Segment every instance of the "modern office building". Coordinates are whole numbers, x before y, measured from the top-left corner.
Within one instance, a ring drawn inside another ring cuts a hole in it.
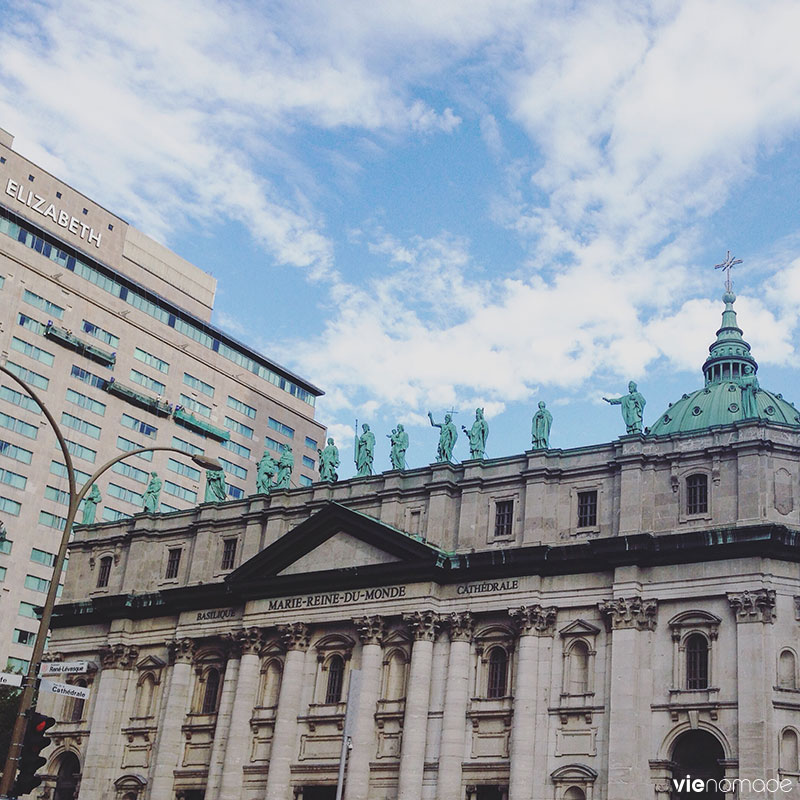
[[[792,404],[755,382],[756,364],[736,322],[732,293],[726,291],[723,321],[703,369],[703,387],[682,395],[648,428],[608,442],[567,450],[545,448],[497,459],[448,463],[236,500],[165,516],[145,515],[80,530],[73,546],[63,601],[54,620],[51,659],[87,664],[68,680],[89,689],[88,699],[44,697],[39,706],[58,718],[47,768],[53,800],[71,798],[78,783],[80,800],[333,800],[344,751],[344,800],[659,800],[800,798],[800,414]]]
[[[314,420],[314,404],[321,390],[210,325],[216,280],[12,150],[12,137],[0,130],[0,362],[38,391],[62,427],[81,480],[119,452],[139,446],[165,445],[218,458],[225,468],[229,497],[240,498],[255,492],[255,465],[267,447],[277,459],[288,444],[294,453],[293,486],[309,485],[316,474],[317,444],[324,442],[325,428]],[[66,514],[68,486],[63,458],[45,418],[15,382],[6,376],[0,379],[0,516],[9,537],[0,547],[0,667],[25,668],[37,627],[34,608],[43,602]],[[161,511],[185,510],[203,501],[205,476],[186,458],[174,453],[147,453],[117,465],[98,481],[103,500],[97,510],[97,521],[120,519],[142,510],[142,494],[154,469],[162,480]]]

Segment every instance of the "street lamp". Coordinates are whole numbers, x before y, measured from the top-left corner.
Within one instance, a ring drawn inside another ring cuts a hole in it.
[[[78,491],[72,459],[63,435],[56,421],[44,403],[29,385],[4,366],[0,365],[0,371],[18,383],[39,407],[52,427],[64,456],[69,484],[69,507],[58,552],[54,563],[51,581],[44,605],[23,691],[0,784],[0,798],[6,798],[14,779],[26,721],[26,716],[33,704],[34,688],[45,645],[74,520],[81,502],[91,487],[101,475],[119,461],[144,452],[161,451],[171,451],[187,455],[184,451],[168,446],[157,446],[135,449],[114,457],[99,467]],[[190,455],[191,460],[201,468],[219,470],[223,467],[217,460],[200,454]]]

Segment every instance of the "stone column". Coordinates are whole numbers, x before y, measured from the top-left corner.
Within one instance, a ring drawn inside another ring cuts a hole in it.
[[[382,643],[385,632],[384,620],[378,616],[358,618],[354,620],[362,644],[361,659],[361,686],[355,711],[355,720],[352,735],[352,747],[348,761],[345,786],[345,800],[367,800],[369,786],[370,760],[376,756],[375,713],[380,692],[382,660]]]
[[[124,690],[127,676],[125,671],[134,667],[138,654],[138,647],[119,644],[102,648],[99,655],[102,668],[96,684],[96,693],[90,725],[90,730],[83,769],[82,791],[87,798],[101,798],[111,794],[113,782],[121,765],[119,761],[109,757],[116,750],[123,721],[121,715],[124,709]]]
[[[279,626],[279,632],[287,651],[282,676],[269,761],[269,768],[265,796],[266,800],[283,800],[290,797],[290,766],[296,752],[296,741],[298,708],[303,678],[303,667],[310,636],[308,627],[303,623],[297,622]]]
[[[453,612],[447,618],[450,643],[445,691],[436,800],[459,800],[463,797],[462,782],[462,764],[465,746],[466,714],[469,694],[470,658],[471,643],[474,627],[474,617],[468,612]]]
[[[514,704],[511,733],[510,756],[509,800],[532,800],[534,789],[542,793],[543,787],[534,786],[534,748],[540,648],[542,638],[554,636],[557,612],[555,607],[544,607],[537,604],[513,609],[508,612],[516,624],[519,633],[517,667],[513,690]]]
[[[405,708],[398,780],[398,791],[397,800],[420,800],[423,780],[433,644],[437,632],[438,616],[430,611],[419,611],[403,616],[414,638]]]
[[[147,796],[151,800],[163,800],[173,797],[174,771],[179,765],[183,744],[181,728],[189,708],[192,674],[192,662],[196,646],[195,640],[185,638],[168,644],[171,669],[168,689],[163,705],[160,723],[153,749],[149,790]]]
[[[775,743],[775,729],[773,717],[772,688],[774,681],[774,647],[772,639],[772,624],[775,618],[776,594],[772,589],[759,589],[728,595],[729,602],[735,614],[737,625],[738,762],[738,778],[752,782],[756,779],[766,780],[777,777],[776,768],[778,760]],[[740,800],[748,800],[763,797],[763,793],[750,792],[746,783],[740,790]]]
[[[650,777],[649,761],[652,755],[650,748],[651,718],[650,700],[653,689],[652,667],[650,663],[651,643],[651,632],[655,629],[657,616],[657,602],[635,596],[600,602],[599,609],[606,618],[611,634],[611,685],[609,703],[609,715],[608,800],[624,800],[651,796],[653,789]]]
[[[226,671],[212,755],[212,767],[209,773],[207,792],[208,796],[228,800],[237,800],[241,796],[243,784],[242,765],[247,762],[250,750],[250,721],[256,701],[256,694],[259,678],[259,652],[263,643],[262,630],[256,626],[234,632],[231,655]],[[228,671],[233,666],[233,687],[226,698],[229,684]],[[223,708],[227,700],[226,719],[223,726]]]

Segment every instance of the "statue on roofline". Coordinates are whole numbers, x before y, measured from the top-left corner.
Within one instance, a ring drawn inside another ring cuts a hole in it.
[[[601,398],[610,404],[615,405],[621,405],[622,416],[626,424],[628,434],[642,433],[643,416],[643,412],[646,402],[642,394],[638,392],[636,382],[630,381],[628,385],[629,390],[628,394],[618,398]]]

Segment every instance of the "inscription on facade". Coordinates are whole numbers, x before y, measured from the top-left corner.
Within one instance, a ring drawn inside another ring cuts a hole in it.
[[[202,611],[197,613],[196,621],[208,621],[221,620],[233,618],[239,616],[239,610],[232,608],[228,608],[226,609],[217,609]]]
[[[513,580],[490,581],[468,584],[462,584],[457,587],[457,595],[490,594],[514,590],[519,588],[519,581],[515,579]]]
[[[406,596],[407,586],[391,586],[316,594],[304,596],[274,599],[269,601],[268,611],[290,610],[323,607],[366,602],[372,602],[390,599],[398,599]]]

